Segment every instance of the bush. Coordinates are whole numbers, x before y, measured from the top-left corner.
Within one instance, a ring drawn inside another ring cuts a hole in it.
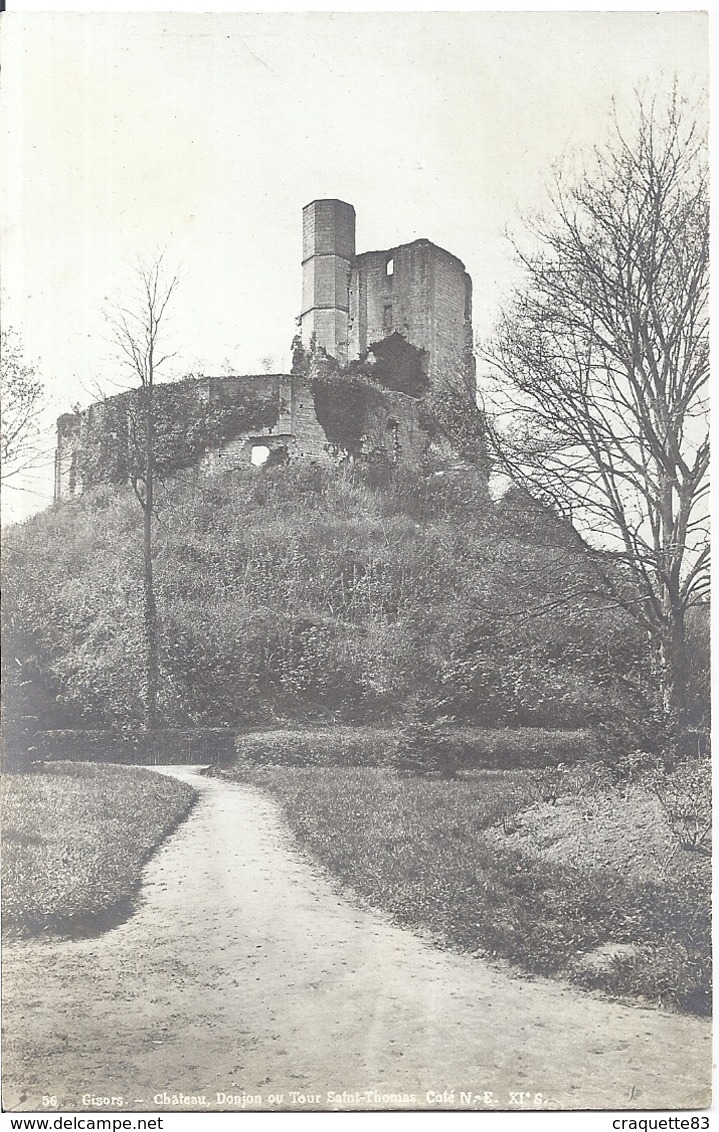
[[[596,759],[598,751],[596,736],[590,729],[569,731],[538,728],[509,728],[503,729],[456,727],[453,732],[463,767],[482,769],[531,769],[574,764]]]
[[[449,719],[441,717],[433,722],[419,720],[409,723],[400,734],[392,759],[391,764],[396,770],[418,775],[437,775],[442,778],[453,779],[457,774],[461,746],[448,728]]]
[[[677,719],[673,714],[654,707],[646,707],[632,718],[622,713],[598,720],[597,727],[600,740],[607,756],[613,761],[626,759],[640,753],[662,759],[669,764],[683,745],[686,736],[680,733]],[[695,739],[695,743],[701,744],[701,739]]]
[[[691,760],[682,764],[670,775],[665,778],[655,777],[652,787],[666,814],[672,833],[682,848],[708,854],[711,835],[711,768],[708,760]]]
[[[455,726],[446,720],[415,720],[404,729],[398,740],[396,729],[380,726],[352,726],[296,727],[239,733],[235,739],[235,752],[239,761],[255,765],[296,766],[393,766],[397,769],[422,774],[444,774],[442,767],[466,770],[494,769],[503,770],[580,765],[588,768],[596,750],[596,741],[591,731],[567,732],[525,728],[496,730]]]
[[[327,728],[312,730],[297,729],[254,732],[238,735],[235,741],[235,749],[238,763],[259,766],[317,766],[366,767],[386,764],[392,744],[392,731],[382,728],[346,728],[335,726]]]
[[[89,729],[40,730],[33,733],[31,745],[27,749],[27,762],[61,760],[150,765],[162,765],[176,763],[226,762],[232,757],[234,737],[232,733],[221,728],[171,729],[144,731],[139,729],[105,730]]]

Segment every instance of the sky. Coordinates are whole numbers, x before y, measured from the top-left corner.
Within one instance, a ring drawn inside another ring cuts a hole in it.
[[[474,280],[474,331],[486,336],[518,276],[507,230],[521,236],[522,218],[544,205],[553,165],[607,137],[613,97],[621,120],[630,123],[638,89],[662,93],[677,76],[682,91],[698,103],[707,98],[708,32],[706,14],[686,11],[322,12],[247,13],[10,11],[0,18],[6,171],[3,188],[2,323],[20,333],[26,358],[35,365],[49,392],[46,421],[128,383],[112,349],[106,315],[133,294],[137,264],[164,249],[165,261],[183,277],[166,324],[167,348],[176,352],[165,374],[284,371],[300,308],[301,207],[315,198],[338,197],[356,206],[358,251],[388,247],[424,236],[461,257]],[[16,521],[52,501],[52,469],[50,460],[35,476],[3,494],[3,521]]]

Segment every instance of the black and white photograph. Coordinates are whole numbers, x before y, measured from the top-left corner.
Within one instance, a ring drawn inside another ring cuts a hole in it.
[[[706,10],[8,11],[0,14],[4,156],[1,296],[2,656],[2,1112],[48,1119],[26,1127],[126,1128],[184,1130],[220,1113],[474,1113],[488,1124],[501,1114],[624,1113],[626,1130],[660,1113],[689,1121],[651,1127],[709,1128],[712,1076],[709,508],[709,19]]]

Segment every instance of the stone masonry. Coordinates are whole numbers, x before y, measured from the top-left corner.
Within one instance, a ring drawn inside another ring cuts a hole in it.
[[[307,347],[312,339],[342,364],[364,357],[375,343],[396,332],[429,355],[429,378],[447,376],[471,364],[472,336],[472,282],[461,260],[425,238],[382,251],[355,252],[355,208],[340,200],[317,200],[303,209],[303,303],[301,323],[303,341]]]
[[[383,251],[355,252],[355,209],[344,201],[314,200],[303,209],[303,273],[301,339],[343,366],[372,356],[372,346],[398,333],[422,354],[430,389],[439,377],[450,378],[459,372],[472,373],[472,282],[460,259],[424,238]],[[229,402],[257,398],[276,407],[269,424],[235,433],[205,447],[194,464],[202,474],[217,468],[261,466],[269,459],[331,461],[347,454],[322,428],[316,410],[316,389],[312,368],[308,375],[291,374],[192,378],[176,384],[196,400],[198,416],[213,398]],[[112,406],[136,394],[124,394],[58,419],[55,470],[55,500],[66,500],[98,481],[106,450],[115,469],[124,465],[119,449],[124,442]],[[389,388],[373,398],[366,419],[362,451],[413,464],[420,460],[428,442],[420,423],[417,398]],[[102,459],[98,460],[98,436],[102,439]],[[117,472],[99,478],[118,480]]]

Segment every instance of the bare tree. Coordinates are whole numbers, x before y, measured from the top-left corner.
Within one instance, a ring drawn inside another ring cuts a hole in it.
[[[168,306],[179,282],[179,273],[168,272],[164,263],[164,257],[161,253],[153,262],[139,264],[137,270],[137,294],[131,306],[121,306],[108,318],[121,361],[139,381],[138,414],[128,409],[127,418],[131,444],[142,447],[142,459],[136,462],[130,459],[129,478],[143,514],[144,606],[144,622],[146,655],[145,726],[149,729],[156,727],[159,678],[158,619],[153,579],[153,529],[155,480],[156,476],[154,391],[158,370],[173,356],[162,347],[161,330]]]
[[[709,459],[707,408],[709,368],[708,325],[708,205],[706,139],[695,118],[688,112],[675,91],[664,110],[639,99],[638,120],[630,138],[614,119],[614,136],[577,175],[555,177],[551,212],[529,226],[530,250],[518,254],[526,276],[485,355],[496,377],[490,392],[495,449],[504,470],[521,486],[566,514],[590,545],[602,550],[595,556],[606,590],[646,628],[656,662],[664,710],[682,720],[686,701],[686,619],[689,609],[705,600],[708,584],[707,476]]]
[[[41,441],[41,416],[45,403],[45,389],[34,368],[24,360],[19,337],[12,329],[2,330],[0,345],[0,477],[4,483],[39,466],[47,458],[47,453]]]

